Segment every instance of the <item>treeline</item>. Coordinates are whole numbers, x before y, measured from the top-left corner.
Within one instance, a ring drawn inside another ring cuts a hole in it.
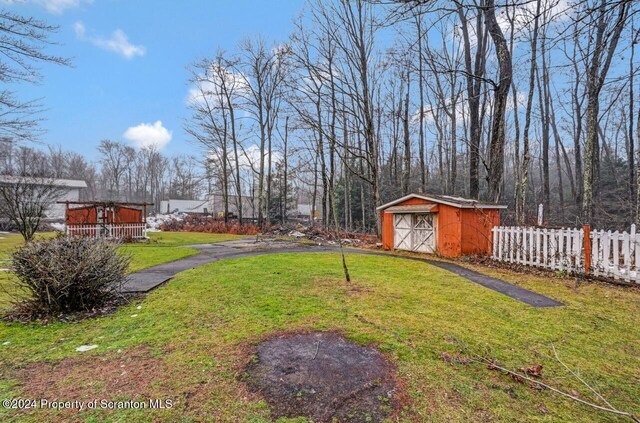
[[[411,1],[315,0],[305,4],[288,39],[270,40],[259,34],[240,41],[232,51],[221,50],[190,65],[189,115],[184,124],[187,134],[203,147],[195,156],[167,157],[155,148],[137,149],[115,141],[102,141],[97,162],[89,163],[80,155],[56,150],[36,151],[25,145],[37,136],[34,104],[11,102],[14,91],[6,91],[0,104],[0,124],[3,172],[48,172],[53,176],[86,179],[90,185],[89,197],[158,202],[163,198],[200,198],[209,193],[222,193],[226,209],[243,216],[243,202],[249,199],[260,224],[284,219],[296,202],[308,205],[325,227],[336,223],[348,230],[379,230],[378,205],[410,192],[456,195],[509,204],[504,223],[533,223],[540,203],[544,205],[546,224],[559,226],[589,223],[602,228],[624,228],[639,220],[640,111],[637,84],[639,65],[635,49],[640,38],[640,2],[629,0],[518,0],[500,3],[493,0],[415,0]],[[0,72],[3,80],[13,83],[36,81],[40,75],[33,63],[50,62],[65,65],[66,59],[42,53],[55,26],[1,12],[0,26],[18,25],[26,30],[12,32],[0,50],[15,55]]]
[[[199,161],[191,156],[183,156],[167,157],[152,147],[136,149],[120,142],[104,140],[98,146],[99,157],[96,163],[90,162],[82,154],[51,147],[46,150],[36,149],[25,146],[16,146],[7,142],[0,144],[0,174],[44,177],[48,178],[84,180],[88,184],[88,189],[80,191],[81,200],[100,200],[140,201],[153,202],[156,211],[160,211],[160,201],[166,198],[181,199],[196,199],[206,195],[207,189]]]
[[[511,205],[505,222],[530,223],[536,219],[538,203],[544,204],[546,222],[551,225],[573,225],[589,223],[603,227],[623,227],[638,219],[638,136],[640,131],[635,82],[639,67],[634,51],[639,32],[634,22],[640,3],[622,0],[533,0],[496,3],[492,0],[381,2],[336,0],[307,2],[289,39],[268,41],[259,35],[241,41],[233,51],[221,51],[192,65],[191,117],[184,127],[216,159],[215,184],[230,202],[237,201],[237,193],[256,193],[261,222],[275,219],[272,202],[287,202],[289,182],[306,188],[309,201],[327,226],[336,218],[344,228],[372,230],[379,227],[375,206],[412,191],[464,196]],[[245,176],[242,156],[250,145],[259,153]],[[273,182],[278,164],[278,183]]]

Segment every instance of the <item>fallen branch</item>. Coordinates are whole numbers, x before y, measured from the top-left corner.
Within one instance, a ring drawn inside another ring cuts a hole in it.
[[[607,405],[606,407],[587,401],[537,380],[530,377],[524,372],[521,374],[498,365],[494,361],[480,355],[472,353],[463,343],[455,339],[451,339],[450,342],[456,345],[473,361],[478,363],[485,364],[491,369],[497,369],[507,374],[517,381],[527,381],[540,387],[548,389],[551,391],[580,403],[602,411],[626,417],[630,419],[636,423],[640,423],[640,418],[629,412],[619,410],[611,405],[605,398],[565,364],[559,358],[553,345],[552,348],[556,359],[573,375],[586,386],[601,400]]]
[[[555,357],[558,362],[577,379],[582,383],[589,389],[602,401],[608,406],[613,409],[615,408],[596,390],[592,387],[576,373],[565,364],[559,357],[557,353],[553,344],[551,344],[552,349]]]
[[[544,388],[583,404],[594,408],[603,411],[627,417],[637,423],[640,423],[640,419],[630,413],[616,409],[607,402],[608,408],[582,399],[553,387],[537,380],[531,378],[525,375],[505,368],[496,364],[487,358],[479,356],[474,356],[480,359],[474,359],[474,361],[487,364],[493,369],[497,369],[506,373],[515,378],[520,378]]]

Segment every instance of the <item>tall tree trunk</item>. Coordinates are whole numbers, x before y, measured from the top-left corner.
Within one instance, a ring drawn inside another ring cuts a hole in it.
[[[554,107],[553,96],[550,95],[550,120],[551,126],[554,136],[554,141],[559,148],[560,148],[567,173],[571,191],[572,197],[575,198],[576,193],[576,189],[574,183],[574,177],[572,171],[571,164],[568,155],[564,146],[557,126]],[[564,203],[562,203],[563,209],[564,207]]]
[[[543,174],[543,199],[544,209],[550,211],[550,187],[549,154],[550,132],[549,105],[549,98],[546,88],[549,84],[545,70],[547,66],[545,52],[545,40],[543,37],[541,54],[542,56],[542,70],[543,74],[541,83],[539,72],[537,70],[538,78],[539,92],[542,129],[542,158],[543,164],[542,168]]]
[[[288,197],[288,143],[289,121],[289,116],[286,116],[285,120],[284,135],[283,141],[284,145],[283,158],[283,180],[284,180],[282,189],[283,195],[281,202],[281,209],[282,223],[285,224],[288,211],[287,203]]]
[[[238,145],[239,146],[236,134],[235,113],[234,107],[229,96],[227,96],[227,103],[229,108],[231,131],[231,138],[233,143],[236,177],[236,205],[238,212],[238,220],[241,226],[243,222],[243,213],[242,190],[242,184],[240,171]]]
[[[581,207],[583,194],[582,194],[584,185],[583,180],[582,151],[581,143],[583,119],[582,112],[582,98],[580,94],[581,78],[577,60],[573,60],[573,72],[575,76],[575,81],[572,90],[572,113],[575,121],[573,138],[575,171],[575,192],[574,199],[576,206]],[[577,56],[578,32],[576,29],[574,36],[574,47],[573,52],[575,58]]]
[[[419,97],[420,104],[419,108],[420,112],[419,121],[419,152],[421,190],[424,194],[427,190],[426,181],[425,147],[424,126],[424,91],[423,58],[422,34],[421,15],[415,16],[416,22],[416,27],[418,38],[418,75]]]
[[[261,100],[258,100],[258,112],[260,131],[260,144],[259,149],[260,153],[259,162],[258,189],[258,225],[261,226],[264,224],[264,190],[265,168],[265,157],[266,137],[263,110]],[[262,99],[262,88],[259,84],[258,91],[259,99]]]
[[[531,43],[531,53],[529,77],[529,86],[525,116],[525,121],[523,133],[523,158],[522,162],[520,187],[517,191],[516,204],[516,215],[518,223],[521,225],[525,223],[526,197],[527,192],[530,157],[530,144],[529,135],[535,85],[535,74],[537,70],[537,47],[539,27],[539,19],[541,4],[541,0],[538,0],[536,6],[536,12],[534,20],[534,26]]]
[[[607,0],[601,0],[598,10],[591,13],[598,13],[594,49],[587,74],[587,97],[585,159],[583,182],[582,221],[587,224],[593,223],[594,213],[594,200],[597,196],[599,163],[598,161],[599,151],[598,124],[600,103],[599,96],[607,74],[628,14],[629,1],[622,1],[617,5],[618,15],[611,33],[607,34],[607,24],[606,17],[608,5]],[[605,35],[610,38],[610,43],[605,43]]]
[[[309,217],[310,225],[312,228],[315,224],[316,204],[317,200],[318,182],[318,154],[314,154],[314,178],[312,196],[311,212]]]
[[[271,120],[271,112],[272,111],[268,110],[267,115],[267,158],[266,181],[265,209],[265,218],[268,226],[271,222],[271,202],[272,180],[272,136],[273,130]]]
[[[226,118],[226,114],[223,110],[223,117],[224,121],[222,141],[221,143],[222,155],[221,159],[222,163],[222,177],[223,191],[224,213],[224,222],[228,223],[229,206],[229,202],[228,165],[227,167],[228,161],[227,153],[228,123]]]
[[[488,183],[490,201],[499,202],[501,197],[502,180],[504,169],[505,120],[506,107],[512,79],[512,66],[511,57],[505,37],[497,21],[495,13],[495,0],[487,0],[484,9],[485,22],[494,44],[499,65],[499,81],[495,90],[493,117],[491,136]]]
[[[411,173],[411,148],[409,128],[409,111],[410,89],[410,74],[407,70],[407,84],[404,108],[403,125],[404,151],[402,182],[402,189],[403,195],[407,195],[409,192],[409,185]]]
[[[636,171],[636,215],[635,213],[636,218],[635,223],[640,227],[640,171]],[[640,163],[640,109],[636,120],[637,124],[637,131],[636,129],[638,145],[636,147],[637,154],[637,163]]]
[[[467,18],[465,14],[464,7],[458,0],[456,0],[457,11],[461,22],[461,27],[463,36],[464,52],[464,59],[467,83],[467,91],[469,114],[469,197],[478,199],[479,195],[479,167],[481,131],[480,108],[480,89],[481,85],[480,80],[484,75],[484,65],[485,61],[484,54],[484,31],[482,21],[482,14],[478,12],[476,18],[476,29],[475,33],[477,38],[476,47],[475,63],[472,65],[471,44]]]
[[[631,43],[631,52],[629,62],[629,110],[628,143],[627,152],[629,187],[630,209],[630,221],[635,223],[636,217],[636,171],[635,154],[634,149],[635,145],[634,136],[634,69],[635,40],[634,38]],[[632,24],[631,32],[633,37],[637,37]]]
[[[343,110],[343,140],[344,154],[343,161],[344,195],[345,228],[348,232],[352,230],[352,217],[351,194],[351,181],[349,165],[349,140],[348,123],[346,110]]]
[[[519,108],[516,84],[512,81],[511,85],[513,106],[514,127],[515,131],[514,138],[514,197],[516,220],[520,220],[517,216],[522,216],[523,212],[520,210],[521,206],[521,202],[519,200],[521,197],[521,175],[520,152],[520,137]],[[513,5],[513,16],[509,12],[510,8],[508,6],[506,9],[507,16],[510,23],[510,51],[513,51],[515,38],[515,17],[517,10],[517,6]]]

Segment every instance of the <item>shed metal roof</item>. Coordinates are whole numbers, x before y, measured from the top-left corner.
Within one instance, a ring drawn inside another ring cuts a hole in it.
[[[437,212],[437,204],[419,204],[417,205],[407,205],[393,206],[386,209],[386,211],[393,213],[420,213]]]
[[[375,210],[379,211],[384,210],[410,199],[417,198],[432,202],[438,204],[443,204],[458,208],[473,209],[473,208],[480,209],[506,209],[507,205],[502,205],[485,202],[480,202],[476,200],[453,196],[445,195],[423,194],[410,194],[380,206]]]

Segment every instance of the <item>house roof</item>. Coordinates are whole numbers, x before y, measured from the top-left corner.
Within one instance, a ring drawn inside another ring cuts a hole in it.
[[[83,206],[76,209],[89,208],[97,206],[106,207],[124,207],[131,206],[140,207],[147,206],[151,206],[155,203],[141,202],[132,202],[110,201],[58,201],[57,204],[66,204],[67,206],[72,205],[78,205]]]
[[[0,175],[0,183],[9,184],[25,183],[43,185],[64,187],[71,188],[87,188],[87,183],[83,180],[62,179],[39,177],[20,176],[4,175]]]
[[[417,194],[413,193],[405,196],[380,206],[375,210],[380,211],[391,207],[413,198],[417,198],[439,204],[442,204],[458,208],[473,209],[473,208],[480,209],[506,209],[507,205],[502,205],[484,202],[480,202],[476,200],[459,197],[445,195],[423,194]]]
[[[392,213],[420,213],[437,212],[438,204],[418,204],[416,205],[407,205],[391,206],[385,210]]]

